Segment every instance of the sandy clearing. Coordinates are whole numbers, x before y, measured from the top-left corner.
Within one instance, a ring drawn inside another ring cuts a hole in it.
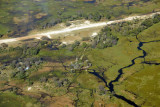
[[[30,35],[22,37],[15,38],[9,39],[4,39],[0,40],[0,44],[3,43],[7,43],[14,42],[22,40],[32,39],[34,38],[39,39],[43,36],[47,36],[48,38],[52,38],[51,36],[55,35],[56,34],[62,34],[70,32],[79,30],[92,28],[101,27],[115,23],[123,22],[124,21],[128,21],[136,19],[144,19],[154,16],[156,14],[160,14],[160,12],[154,12],[156,13],[146,14],[148,15],[133,16],[118,20],[117,20],[106,22],[91,23],[88,21],[83,24],[82,24],[75,26],[71,26],[60,30],[50,31],[44,33],[40,33],[32,35]]]

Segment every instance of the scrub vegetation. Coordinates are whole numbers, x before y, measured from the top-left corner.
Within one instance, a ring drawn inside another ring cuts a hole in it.
[[[98,107],[102,106],[106,107],[115,106],[121,106],[125,107],[136,106],[159,106],[159,79],[160,59],[159,55],[160,33],[160,15],[156,15],[152,18],[141,20],[136,20],[114,24],[104,27],[95,37],[85,37],[80,41],[76,41],[71,44],[65,44],[61,42],[62,37],[54,40],[46,37],[41,40],[19,46],[8,47],[8,44],[1,44],[0,53],[0,106],[26,107],[53,106],[66,106],[73,107],[71,106],[90,107],[94,106]],[[152,1],[140,1],[147,3]],[[97,5],[102,5],[102,3],[97,3]],[[89,6],[94,4],[85,4]],[[116,78],[120,75],[120,78]],[[43,1],[34,1],[39,2]]]
[[[73,43],[66,43],[62,42],[65,38],[57,38],[51,39],[47,37],[42,37],[41,40],[29,40],[29,42],[25,41],[20,45],[11,45],[4,43],[0,44],[0,107],[81,107],[130,107],[134,106],[151,107],[158,107],[160,104],[160,94],[159,90],[160,80],[160,75],[159,71],[160,67],[160,15],[158,14],[146,19],[137,19],[130,21],[125,21],[108,25],[102,29],[99,33],[89,37],[85,35],[82,37],[71,37],[79,39],[74,41]],[[0,39],[13,37],[26,36],[31,31],[36,29],[38,31],[50,28],[60,23],[65,23],[65,27],[72,25],[69,21],[77,20],[104,21],[120,19],[130,15],[140,14],[146,14],[160,11],[160,0],[0,0]]]

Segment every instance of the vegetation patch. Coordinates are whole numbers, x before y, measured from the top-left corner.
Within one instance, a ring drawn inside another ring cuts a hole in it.
[[[12,93],[4,93],[2,94],[1,92],[0,97],[0,107],[5,107],[3,106],[8,107],[10,107],[12,104],[12,107],[23,107],[34,106],[39,107],[42,105],[36,101],[36,100],[32,98],[19,96]]]

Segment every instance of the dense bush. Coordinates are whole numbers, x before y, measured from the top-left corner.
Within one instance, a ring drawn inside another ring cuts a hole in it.
[[[26,55],[31,55],[32,56],[33,55],[37,55],[39,53],[40,49],[38,48],[29,48],[28,50],[27,48]]]
[[[89,41],[90,39],[90,37],[84,37],[83,36],[82,41]]]
[[[69,45],[68,46],[68,50],[73,51],[74,49],[75,48],[79,46],[80,44],[80,42],[79,41],[75,41],[73,44]]]
[[[83,42],[82,45],[83,48],[85,48],[89,45],[85,42]]]
[[[70,26],[72,24],[68,22],[64,24],[67,26]]]
[[[91,46],[92,48],[96,48],[96,47],[100,49],[103,49],[107,47],[110,47],[117,44],[118,38],[115,36],[113,36],[111,28],[107,27],[106,27],[104,28],[103,28],[101,32],[96,36],[92,42]]]
[[[160,22],[160,15],[156,15],[152,18],[150,18],[143,20],[145,21],[140,20],[136,19],[138,20],[135,20],[127,22],[123,22],[111,25],[110,27],[112,30],[113,31],[119,33],[120,35],[127,36],[135,36],[137,35],[144,30],[152,26],[152,25],[157,23]],[[108,32],[110,32],[109,30],[108,28]]]
[[[8,44],[4,43],[3,43],[0,45],[4,48],[7,48],[8,46]]]
[[[147,28],[152,26],[153,24],[153,19],[145,19],[147,20],[143,21],[141,25],[146,27]]]

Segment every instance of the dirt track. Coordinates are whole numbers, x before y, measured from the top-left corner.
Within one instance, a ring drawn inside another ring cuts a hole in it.
[[[65,33],[79,30],[84,29],[98,27],[100,27],[108,25],[115,23],[123,22],[124,21],[128,21],[136,19],[144,19],[154,16],[156,14],[160,14],[160,12],[154,12],[156,13],[146,14],[148,15],[134,16],[128,17],[123,19],[117,20],[106,22],[90,23],[86,23],[79,25],[78,25],[74,27],[70,26],[72,27],[68,27],[64,29],[52,31],[50,31],[43,33],[39,33],[34,35],[30,35],[22,37],[16,38],[6,39],[2,39],[0,40],[0,44],[3,43],[15,42],[18,41],[30,39],[34,38],[39,39],[43,36],[48,36],[46,37],[52,38],[51,35],[57,34],[61,34]]]

